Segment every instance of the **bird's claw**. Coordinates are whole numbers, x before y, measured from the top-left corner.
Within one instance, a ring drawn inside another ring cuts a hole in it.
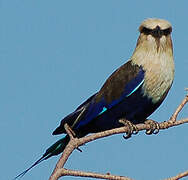
[[[124,134],[123,137],[125,139],[126,139],[130,138],[133,133],[135,135],[139,132],[137,127],[135,127],[137,126],[133,124],[129,121],[124,119],[122,119],[118,121],[123,124],[123,125],[128,127],[128,131],[125,136]]]
[[[159,123],[153,120],[146,120],[145,123],[146,124],[150,126],[150,129],[146,130],[146,133],[147,135],[156,134],[158,133],[160,128]]]

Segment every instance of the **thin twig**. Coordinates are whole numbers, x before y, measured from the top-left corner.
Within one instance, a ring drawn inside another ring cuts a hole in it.
[[[65,124],[64,127],[67,134],[69,135],[70,139],[74,139],[75,135],[75,134],[72,129],[67,125],[69,124]]]
[[[187,102],[188,102],[188,93],[183,100],[174,113],[171,117],[169,121],[170,122],[174,123],[176,120],[179,113]]]
[[[184,172],[179,174],[173,177],[171,177],[164,180],[179,180],[181,178],[188,176],[188,171],[186,171]]]

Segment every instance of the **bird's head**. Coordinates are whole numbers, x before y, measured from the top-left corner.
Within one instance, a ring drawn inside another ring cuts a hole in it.
[[[149,18],[149,19],[144,20],[141,24],[139,28],[140,35],[137,43],[137,47],[140,48],[141,48],[147,51],[148,49],[149,51],[153,50],[157,52],[161,51],[165,51],[170,48],[171,52],[172,50],[172,45],[171,36],[172,28],[171,24],[167,21],[162,19]]]

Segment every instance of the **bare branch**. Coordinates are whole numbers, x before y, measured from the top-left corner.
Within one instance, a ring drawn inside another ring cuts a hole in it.
[[[65,164],[72,152],[80,146],[100,138],[106,137],[112,135],[129,132],[129,128],[126,126],[101,132],[97,133],[84,137],[80,138],[76,138],[73,131],[71,129],[66,123],[65,125],[65,129],[67,133],[70,137],[70,141],[69,142],[57,163],[55,168],[49,179],[50,180],[57,180],[59,177],[64,176],[75,176],[88,177],[105,179],[116,180],[131,180],[131,178],[126,177],[122,176],[118,176],[107,174],[100,174],[88,172],[78,171],[72,170],[68,170],[64,168],[63,168]],[[177,121],[177,117],[179,113],[188,101],[188,96],[187,94],[174,113],[168,121],[166,121],[159,123],[159,129],[162,130],[167,129],[171,127],[177,126],[181,124],[188,123],[188,118],[182,119]],[[135,128],[139,131],[146,130],[146,131],[150,129],[151,128],[149,124],[137,124]],[[180,174],[174,177],[166,179],[167,180],[175,180],[183,177],[188,176],[188,172],[187,171],[185,172]]]
[[[167,180],[179,180],[181,178],[188,176],[188,171],[184,171],[186,172],[181,173],[176,176],[170,178],[164,179]]]
[[[170,122],[171,120],[173,124],[175,122],[177,117],[179,113],[187,102],[188,102],[188,94],[187,94],[181,103],[176,110],[172,116],[171,115]],[[187,90],[187,89],[186,88],[186,90]]]
[[[58,169],[55,175],[52,179],[52,180],[56,180],[58,177],[65,176],[78,176],[83,177],[98,178],[102,179],[117,180],[134,180],[132,179],[127,177],[112,175],[108,174],[110,173],[104,174],[99,174],[91,172],[85,172],[81,171],[69,170],[62,168],[60,169]]]

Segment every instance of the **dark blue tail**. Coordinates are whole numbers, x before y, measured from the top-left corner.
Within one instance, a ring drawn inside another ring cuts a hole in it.
[[[28,171],[38,164],[47,159],[51,157],[52,156],[60,154],[65,148],[69,141],[69,136],[65,136],[65,137],[59,140],[47,149],[46,151],[40,159],[39,159],[30,167],[15,177],[14,180],[18,178],[20,178],[24,176]]]

